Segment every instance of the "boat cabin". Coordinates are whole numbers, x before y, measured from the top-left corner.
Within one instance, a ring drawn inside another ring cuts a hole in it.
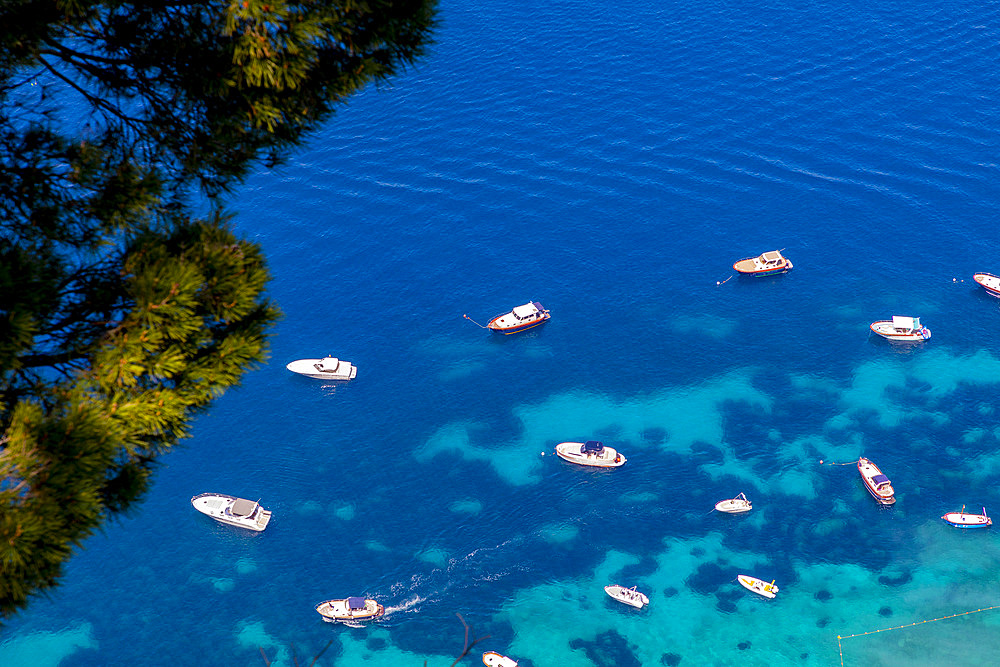
[[[347,607],[350,612],[360,611],[366,609],[366,599],[362,597],[347,597]]]
[[[230,513],[234,516],[240,518],[246,518],[251,517],[256,510],[258,505],[257,502],[244,499],[236,499],[230,509]]]
[[[524,321],[535,319],[542,316],[543,309],[540,303],[536,302],[529,302],[531,303],[516,307],[511,312],[512,314],[517,320]]]
[[[892,323],[893,327],[899,334],[912,333],[920,330],[922,327],[918,318],[897,316],[892,316]]]
[[[599,456],[603,453],[604,449],[603,443],[599,441],[586,441],[581,447],[581,454]]]
[[[780,251],[768,251],[759,256],[759,261],[766,266],[777,265],[785,261]]]

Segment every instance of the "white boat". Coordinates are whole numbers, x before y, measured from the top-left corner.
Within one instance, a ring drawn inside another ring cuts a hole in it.
[[[349,362],[330,356],[319,359],[302,359],[290,362],[285,366],[288,370],[306,377],[331,380],[350,380],[356,378],[357,368]]]
[[[511,658],[492,651],[484,652],[482,658],[483,664],[492,667],[517,667],[517,661]]]
[[[510,312],[499,315],[490,320],[486,327],[492,331],[502,333],[506,335],[534,328],[550,319],[550,313],[538,302],[531,302],[514,308]]]
[[[739,583],[749,590],[762,596],[774,599],[779,589],[774,583],[774,579],[769,583],[757,578],[748,575],[740,574],[738,577]]]
[[[258,502],[248,500],[224,494],[210,493],[203,493],[192,497],[191,501],[193,506],[200,512],[220,522],[258,532],[263,531],[270,521],[272,512],[262,508]]]
[[[991,526],[992,522],[991,518],[987,516],[984,506],[981,514],[971,514],[965,512],[964,504],[960,512],[953,512],[943,515],[942,519],[954,526],[965,528],[982,528]]]
[[[327,600],[316,606],[316,611],[328,622],[346,621],[362,621],[377,618],[384,614],[384,607],[375,600],[361,597],[349,597],[344,599]]]
[[[987,292],[996,297],[1000,297],[1000,277],[987,273],[976,273],[974,276],[974,281],[986,290]]]
[[[915,342],[926,340],[931,337],[931,330],[921,325],[919,318],[899,316],[893,316],[891,320],[873,322],[870,326],[871,331],[889,340]]]
[[[876,465],[866,458],[863,457],[858,460],[857,466],[860,474],[867,488],[872,496],[882,505],[891,505],[895,503],[894,490],[889,479]]]
[[[745,258],[734,263],[733,268],[740,274],[752,276],[762,276],[782,274],[787,272],[793,268],[792,262],[782,255],[780,250],[766,252],[756,257]]]
[[[715,504],[715,509],[722,512],[735,514],[749,512],[753,507],[742,492],[737,497],[721,501]]]
[[[576,442],[563,442],[556,446],[556,452],[558,456],[567,461],[582,465],[597,467],[618,467],[626,463],[626,458],[613,448],[604,445],[598,441],[588,441],[584,443]]]
[[[636,587],[628,588],[616,584],[610,585],[604,587],[605,592],[614,599],[625,604],[640,608],[649,603],[648,597],[642,593],[637,591]]]

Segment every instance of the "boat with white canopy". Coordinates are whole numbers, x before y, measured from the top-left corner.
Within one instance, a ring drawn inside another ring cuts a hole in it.
[[[344,381],[355,379],[357,372],[357,368],[349,362],[330,356],[319,359],[302,359],[293,361],[287,364],[286,368],[290,371],[309,378]]]
[[[267,527],[272,515],[271,511],[263,509],[258,502],[223,494],[211,493],[203,493],[192,497],[191,502],[195,509],[219,522],[259,532],[263,531]]]
[[[556,452],[559,457],[569,462],[581,465],[606,468],[619,467],[626,462],[626,458],[615,449],[604,445],[599,441],[590,440],[583,443],[577,442],[563,442],[556,446]]]
[[[893,316],[891,320],[873,322],[870,326],[871,331],[887,339],[894,341],[917,342],[931,338],[931,331],[922,325],[918,317]]]
[[[384,606],[372,599],[367,599],[363,597],[349,597],[344,599],[327,600],[316,606],[316,610],[327,622],[348,621],[365,621],[380,617],[384,614]]]

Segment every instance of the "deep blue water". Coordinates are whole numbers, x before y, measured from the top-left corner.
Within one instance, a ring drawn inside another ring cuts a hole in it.
[[[997,272],[1000,10],[995,3],[654,3],[508,3],[443,0],[437,42],[422,63],[387,86],[358,94],[285,168],[255,176],[232,206],[241,232],[263,244],[274,278],[270,293],[285,313],[272,338],[272,359],[200,418],[184,447],[166,457],[151,494],[134,513],[90,540],[68,565],[63,585],[4,627],[2,665],[264,665],[258,646],[280,665],[304,664],[331,640],[320,665],[449,665],[462,647],[461,614],[483,640],[462,664],[479,664],[482,650],[498,650],[531,665],[839,665],[838,637],[996,605],[1000,539],[994,531],[955,531],[938,518],[947,511],[998,507],[1000,303],[972,283],[975,271]],[[843,641],[844,664],[989,664],[1000,647],[1000,609]],[[196,514],[188,499],[207,490],[260,499],[275,515],[264,534],[248,536]],[[389,610],[382,622],[363,629],[323,623],[313,608],[320,600],[357,594],[377,597]],[[630,462],[614,472],[575,469],[552,455],[557,442],[595,438],[619,448]],[[491,336],[461,316],[483,321],[531,299],[552,311],[550,323],[516,337]],[[357,364],[357,380],[336,387],[290,375],[285,362],[329,353]],[[868,323],[895,315],[919,315],[934,335],[926,344],[898,346],[869,336]],[[818,465],[858,459],[870,457],[893,479],[900,501],[888,511],[876,507],[852,466]],[[730,280],[734,260],[782,247],[797,267],[784,277]],[[601,588],[615,582],[639,586],[652,602],[640,612],[614,603]],[[756,599],[734,581],[740,571],[779,581],[777,600]],[[755,504],[751,515],[736,517],[710,512],[715,502],[743,491]]]

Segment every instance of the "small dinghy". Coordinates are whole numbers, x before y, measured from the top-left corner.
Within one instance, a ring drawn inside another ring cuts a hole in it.
[[[556,452],[559,457],[572,463],[588,466],[609,468],[623,466],[627,459],[613,448],[605,446],[600,441],[588,441],[584,443],[576,442],[564,442],[556,446]]]
[[[605,592],[614,599],[625,604],[640,608],[649,603],[648,597],[642,593],[637,591],[636,587],[628,588],[616,584],[610,585],[604,587]]]
[[[492,667],[517,667],[517,661],[511,658],[492,651],[484,652],[482,658],[483,664]]]
[[[874,498],[882,505],[891,505],[895,503],[894,490],[888,477],[873,463],[869,460],[863,457],[858,460],[857,467],[866,487]]]
[[[762,276],[782,274],[787,272],[793,268],[791,261],[784,257],[780,250],[766,252],[756,257],[742,259],[736,262],[733,266],[734,270],[743,275],[756,276]]]
[[[942,516],[943,520],[952,525],[962,528],[984,528],[992,525],[992,520],[987,515],[984,506],[981,514],[970,514],[965,512],[964,504],[960,512],[954,512],[948,513]]]
[[[974,276],[974,281],[986,290],[990,294],[996,297],[1000,297],[1000,277],[994,275],[989,273],[976,273]]]
[[[743,493],[740,493],[737,497],[716,503],[715,508],[717,511],[734,514],[743,513],[751,511],[752,506]]]
[[[375,600],[361,597],[351,597],[343,599],[327,600],[316,606],[316,610],[327,622],[348,621],[363,621],[381,617],[384,613],[384,607]]]
[[[349,362],[330,356],[319,359],[302,359],[290,362],[285,367],[290,371],[311,378],[331,380],[347,381],[356,378],[357,368]]]
[[[774,585],[774,580],[769,583],[757,578],[748,575],[740,574],[738,577],[739,583],[749,590],[762,596],[769,598],[775,598],[776,594],[780,589]]]
[[[873,322],[870,326],[871,331],[882,337],[892,341],[913,342],[919,342],[931,338],[931,330],[921,325],[919,318],[898,316],[893,316],[891,320]]]
[[[195,509],[219,522],[259,532],[264,530],[270,521],[272,512],[262,508],[258,502],[248,500],[224,494],[210,493],[203,493],[192,497],[191,502]]]

